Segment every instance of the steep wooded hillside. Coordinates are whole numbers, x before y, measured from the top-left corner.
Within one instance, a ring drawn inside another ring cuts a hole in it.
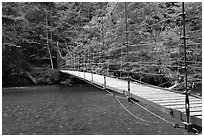
[[[127,68],[131,73],[132,78],[156,85],[167,87],[174,85],[176,81],[180,81],[180,86],[176,89],[182,89],[184,72],[182,68],[184,64],[183,45],[181,38],[182,34],[182,26],[180,14],[181,12],[181,3],[169,2],[143,2],[127,3],[127,25],[128,35],[126,35],[126,26],[125,3],[86,2],[88,3],[70,2],[65,3],[57,2],[24,2],[20,3],[16,2],[3,2],[2,6],[2,64],[3,80],[7,80],[14,75],[21,75],[31,67],[45,67],[56,68],[57,47],[57,43],[63,56],[71,57],[71,55],[81,58],[79,62],[82,63],[85,57],[85,62],[89,62],[92,56],[96,56],[91,60],[95,63],[109,63],[109,65],[99,65],[95,64],[94,69],[99,72],[103,72],[105,68],[109,68],[110,74],[115,75],[126,75]],[[202,74],[202,3],[192,2],[193,3],[185,2],[186,18],[186,32],[189,39],[187,41],[187,48],[189,87],[194,83],[201,83]],[[82,70],[84,66],[80,66]],[[129,52],[127,57],[127,50]],[[70,52],[68,55],[67,50]]]

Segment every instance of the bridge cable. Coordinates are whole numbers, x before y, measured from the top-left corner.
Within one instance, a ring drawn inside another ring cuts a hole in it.
[[[157,124],[162,123],[166,122],[164,123],[168,123],[176,128],[180,127],[182,127],[178,125],[180,124],[176,124],[165,119],[151,111],[144,107],[134,101],[131,102],[133,103],[146,111],[158,118],[164,121],[165,122],[155,122],[149,121],[138,117],[128,110],[122,103],[118,98],[126,99],[128,99],[123,97],[117,96],[107,90],[105,90],[105,91],[115,98],[117,101],[122,107],[124,109],[131,115],[135,118],[144,122],[148,123]]]
[[[127,109],[122,103],[119,99],[119,98],[127,100],[125,99],[129,99],[127,98],[115,95],[107,90],[105,88],[105,91],[109,94],[106,94],[106,95],[114,97],[117,101],[122,107],[123,109],[127,111],[130,115],[137,119],[142,121],[146,123],[157,124],[168,123],[174,127],[175,128],[180,128],[185,126],[180,126],[179,124],[171,122],[165,119],[151,111],[139,104],[132,100],[131,102],[143,109],[156,117],[165,122],[155,122],[146,120],[139,117],[134,114]],[[91,82],[87,80],[86,80],[87,82],[93,84],[93,86],[94,86],[100,89],[104,90],[104,88],[96,84],[94,84]]]
[[[122,107],[124,110],[125,110],[131,115],[135,118],[144,122],[153,124],[157,124],[168,123],[174,127],[175,128],[179,128],[184,126],[180,126],[179,124],[176,124],[165,119],[151,111],[135,102],[132,101],[132,102],[141,108],[145,110],[158,118],[164,121],[165,122],[154,122],[143,119],[135,115],[126,108],[118,98],[124,99],[128,99],[129,98],[125,98],[120,96],[115,95],[107,90],[106,88],[105,90],[108,94],[106,95],[113,96]],[[104,88],[100,86],[96,85],[98,84],[93,84],[94,86],[100,89],[104,90]],[[89,82],[90,83],[89,81],[86,82]],[[92,81],[91,83],[92,84]]]

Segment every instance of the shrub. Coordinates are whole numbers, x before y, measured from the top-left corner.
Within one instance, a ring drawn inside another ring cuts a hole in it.
[[[43,69],[40,71],[36,72],[32,72],[31,76],[32,75],[36,80],[38,85],[39,84],[57,84],[59,80],[58,81],[59,75],[59,71],[50,69]]]

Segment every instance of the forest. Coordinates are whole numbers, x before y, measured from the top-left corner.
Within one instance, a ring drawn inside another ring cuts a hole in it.
[[[78,68],[83,69],[90,70],[88,63],[91,59],[94,66],[94,71],[101,73],[108,68],[110,74],[116,76],[123,72],[122,76],[128,70],[133,79],[158,86],[170,87],[178,83],[175,90],[183,90],[184,82],[184,72],[183,68],[184,64],[184,54],[182,36],[182,19],[179,15],[182,10],[181,3],[171,2],[117,2],[59,2],[2,2],[2,74],[3,86],[11,85],[15,83],[14,81],[21,81],[26,77],[32,79],[36,77],[40,77],[46,71],[31,73],[38,68],[49,69],[49,72],[53,70],[57,69],[58,54],[68,59],[68,64],[73,67],[71,57],[75,56],[78,57]],[[201,84],[202,80],[202,2],[186,2],[185,7],[186,17],[185,15],[187,42],[187,64],[188,80],[189,87],[197,84]],[[127,12],[125,15],[125,3]],[[100,65],[102,63],[109,65]],[[51,76],[55,74],[48,74]]]

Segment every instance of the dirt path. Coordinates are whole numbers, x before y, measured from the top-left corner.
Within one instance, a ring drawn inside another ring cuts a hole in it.
[[[80,85],[72,87],[62,87],[58,86],[42,87],[38,87],[10,90],[3,90],[2,99],[2,135],[8,135],[25,134],[29,135],[36,134],[50,135],[57,134],[92,134],[107,135],[105,134],[114,135],[125,135],[129,134],[136,135],[155,135],[159,134],[176,135],[183,135],[187,134],[186,130],[182,128],[175,128],[171,125],[166,123],[161,123],[157,124],[149,123],[136,119],[124,110],[114,97],[105,95],[107,93],[87,85],[78,86]],[[164,122],[137,106],[131,103],[126,100],[120,99],[121,103],[130,111],[137,116],[145,120],[156,122]],[[169,120],[176,123],[180,123],[180,122],[152,108],[147,108],[152,111]],[[141,105],[145,106],[144,104],[140,103]]]

